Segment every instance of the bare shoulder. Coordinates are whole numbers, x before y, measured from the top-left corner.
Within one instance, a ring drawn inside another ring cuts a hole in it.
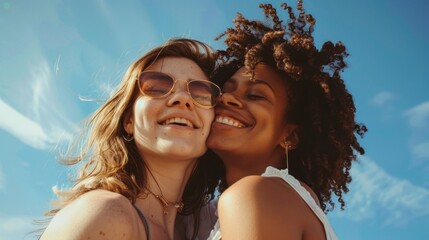
[[[45,231],[41,239],[56,239],[60,236],[65,236],[61,239],[81,239],[85,238],[92,239],[135,239],[137,232],[130,223],[135,222],[135,213],[129,200],[120,194],[102,190],[94,190],[84,194],[61,210],[56,214]]]
[[[278,211],[283,209],[288,211],[290,213],[294,203],[299,197],[293,189],[280,178],[276,177],[251,176],[247,176],[238,181],[228,188],[221,196],[219,200],[219,205],[221,205],[227,201],[238,201],[261,206],[265,203],[271,203],[266,206],[266,210],[270,208],[274,208]],[[286,201],[290,204],[285,204]]]
[[[276,197],[295,198],[300,199],[297,194],[295,190],[286,183],[281,178],[275,177],[268,177],[260,176],[254,175],[256,176],[248,176],[241,179],[231,186],[225,191],[225,196],[231,195],[240,196],[244,197],[247,194],[251,194],[258,193],[258,198],[254,199],[257,200],[272,199],[272,197]],[[309,186],[304,183],[300,181],[301,186],[302,186],[307,190],[320,208],[320,203],[317,196],[313,190]]]
[[[129,218],[132,214],[132,207],[131,203],[127,198],[120,194],[104,190],[94,190],[82,195],[71,204],[70,203],[70,208],[80,211],[84,210],[87,214],[96,216],[97,217],[105,217],[106,219],[115,218]]]
[[[229,209],[233,208],[237,211],[240,210],[236,207],[252,208],[252,211],[257,211],[261,209],[263,204],[273,196],[275,195],[274,189],[270,187],[273,184],[268,179],[260,176],[248,176],[241,179],[230,186],[222,193],[219,199],[218,207],[218,211],[223,212],[222,209]]]
[[[302,210],[306,207],[294,190],[281,179],[277,178],[257,176],[248,176],[238,181],[228,188],[220,197],[218,210],[223,239],[300,239],[304,231],[305,221]],[[239,225],[234,223],[240,222]]]

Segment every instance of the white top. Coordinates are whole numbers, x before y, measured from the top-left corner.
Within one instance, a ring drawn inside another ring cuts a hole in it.
[[[288,169],[280,170],[273,167],[269,166],[266,170],[262,175],[268,177],[280,177],[293,188],[306,203],[318,218],[324,226],[326,238],[328,240],[336,240],[338,239],[324,212],[317,204],[308,191],[301,185],[299,181],[292,176],[288,174]],[[215,225],[208,238],[208,240],[221,240],[221,232],[219,222],[218,220]]]

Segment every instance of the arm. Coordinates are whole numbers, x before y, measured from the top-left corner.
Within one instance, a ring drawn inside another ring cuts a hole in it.
[[[304,232],[306,214],[305,214],[307,207],[292,188],[279,178],[272,178],[257,176],[250,176],[242,179],[231,186],[220,196],[218,209],[219,217],[223,240],[240,239],[247,239],[251,240],[262,239],[297,239],[301,240]]]
[[[129,201],[121,195],[103,190],[94,190],[83,195],[57,213],[43,234],[40,240],[60,239],[66,240],[89,239],[95,240],[102,239],[137,239],[138,231],[138,226],[136,226],[135,214]],[[140,235],[145,236],[145,234]],[[139,238],[144,239],[144,237]]]

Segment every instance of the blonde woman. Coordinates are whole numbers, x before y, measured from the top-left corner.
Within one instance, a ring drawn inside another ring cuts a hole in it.
[[[56,239],[68,240],[83,239],[182,239],[173,231],[177,213],[198,215],[199,209],[211,198],[218,180],[219,161],[212,153],[208,152],[205,144],[214,116],[213,108],[220,93],[219,87],[207,80],[215,64],[211,49],[206,45],[198,41],[189,39],[173,39],[147,53],[130,66],[116,91],[89,119],[85,128],[87,139],[83,143],[83,149],[63,159],[66,164],[82,166],[71,188],[58,191],[58,207],[47,214],[53,217],[39,239],[43,240]]]

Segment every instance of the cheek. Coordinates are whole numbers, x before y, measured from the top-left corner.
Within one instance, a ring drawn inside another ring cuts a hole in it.
[[[278,118],[273,109],[273,111],[270,112],[266,111],[260,112],[259,116],[261,116],[257,120],[257,122],[259,129],[257,132],[257,134],[264,137],[264,138],[271,137],[281,131],[280,125],[281,122],[279,118]]]
[[[142,127],[148,125],[148,124],[156,119],[156,112],[158,108],[156,102],[148,100],[143,97],[139,97],[136,101],[134,105],[134,120],[136,124],[136,127]]]
[[[147,113],[150,104],[155,105],[155,103],[151,103],[150,99],[148,99],[145,97],[144,96],[140,96],[140,97],[136,99],[136,101],[134,105],[134,112],[137,113],[141,114],[143,111],[143,113]]]
[[[211,128],[211,126],[214,120],[215,115],[214,110],[215,109],[207,109],[209,110],[204,110],[199,113],[200,117],[203,124],[204,134],[207,136]]]

